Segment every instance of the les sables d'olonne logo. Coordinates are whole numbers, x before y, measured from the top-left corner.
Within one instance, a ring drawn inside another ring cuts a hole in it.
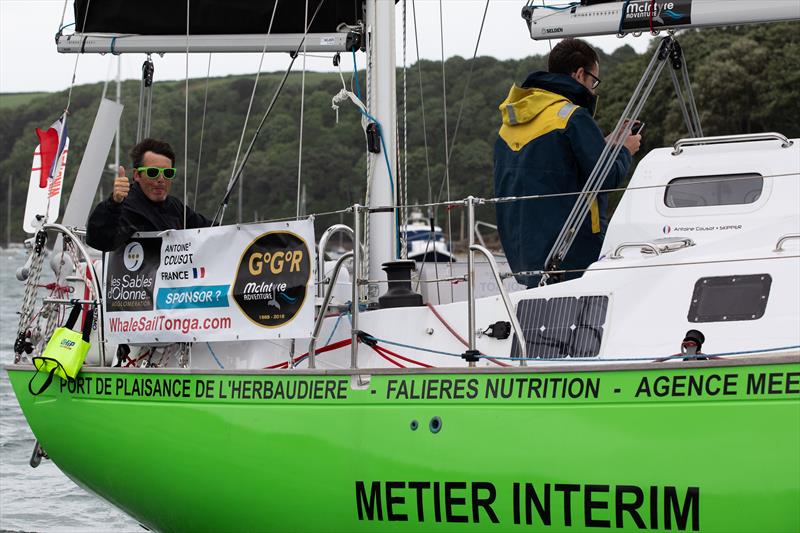
[[[125,266],[129,271],[134,272],[138,270],[142,265],[144,261],[144,251],[141,243],[134,241],[135,242],[128,243],[125,248],[123,254],[123,261]]]
[[[108,264],[106,284],[106,308],[108,312],[143,311],[153,310],[153,293],[156,272],[160,263],[162,238],[141,238],[130,242],[120,249],[110,253],[107,257]]]
[[[291,321],[302,307],[307,295],[307,284],[311,274],[311,259],[308,246],[304,240],[296,234],[286,231],[274,231],[263,234],[250,243],[243,254],[239,263],[233,288],[233,298],[244,314],[253,322],[263,327],[272,328],[279,327]]]

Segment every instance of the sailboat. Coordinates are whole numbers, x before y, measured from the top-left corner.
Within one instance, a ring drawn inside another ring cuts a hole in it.
[[[448,242],[441,227],[433,225],[423,215],[421,211],[412,211],[408,217],[404,231],[408,248],[407,257],[418,262],[450,262],[455,261],[455,257],[452,253]]]
[[[190,1],[191,16],[184,7],[119,3],[118,9],[76,1],[76,34],[59,36],[58,50],[69,53],[188,53],[202,51],[347,51],[364,48],[370,59],[370,107],[361,107],[373,170],[368,202],[345,209],[353,224],[327,229],[324,239],[339,231],[351,234],[355,246],[319,274],[311,218],[136,236],[125,249],[107,255],[102,266],[91,261],[73,221],[49,222],[36,235],[30,265],[40,269],[44,232],[60,234],[77,263],[71,279],[100,314],[89,359],[76,380],[57,381],[38,396],[28,390],[36,369],[30,364],[47,335],[29,336],[23,308],[16,362],[6,368],[21,407],[38,443],[33,462],[46,455],[69,477],[155,531],[506,531],[525,526],[533,530],[796,531],[800,528],[800,258],[799,250],[800,140],[773,133],[704,137],[689,87],[679,92],[691,136],[649,153],[640,163],[609,226],[602,255],[579,279],[553,284],[572,231],[604,180],[600,163],[581,192],[538,288],[508,292],[492,253],[475,243],[475,208],[483,199],[466,197],[469,254],[463,277],[440,267],[438,282],[467,285],[466,298],[442,305],[427,304],[415,290],[414,262],[403,259],[395,187],[394,2],[309,2],[304,14],[299,5],[227,3],[222,18],[215,2]],[[558,11],[529,8],[524,12],[532,37],[661,31],[665,36],[619,123],[636,119],[677,40],[671,30],[715,24],[711,4],[732,6],[716,24],[800,19],[797,6],[777,0],[756,3],[671,0],[669,12],[691,9],[692,17],[664,18],[666,1],[583,2]],[[483,297],[474,272],[480,256],[494,279],[494,293]],[[351,259],[350,302],[332,298]],[[239,248],[233,263],[219,263],[219,247]],[[170,279],[166,272],[185,272],[190,280]],[[262,30],[276,12],[274,35]],[[341,100],[364,104],[345,89]],[[117,346],[141,346],[136,357]],[[601,158],[615,157],[613,142]],[[159,17],[142,16],[152,7]],[[51,298],[47,305],[70,305]]]

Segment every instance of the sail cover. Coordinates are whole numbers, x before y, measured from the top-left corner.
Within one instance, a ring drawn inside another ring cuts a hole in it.
[[[186,1],[140,0],[76,0],[74,4],[76,25],[76,31],[80,33],[101,33],[155,35],[186,35]],[[189,5],[190,17],[190,35],[220,35],[263,34],[267,32],[276,0],[191,0]],[[354,25],[363,18],[361,0],[308,0],[308,14],[309,20],[319,4],[323,4],[310,29],[310,33],[334,33],[340,24]],[[305,33],[305,1],[291,0],[279,0],[272,29],[273,34]]]

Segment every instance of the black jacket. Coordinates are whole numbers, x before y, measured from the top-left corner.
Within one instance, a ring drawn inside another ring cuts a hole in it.
[[[159,203],[153,202],[147,198],[138,183],[133,182],[128,195],[122,202],[117,203],[110,197],[96,206],[88,219],[86,241],[89,246],[102,251],[112,251],[125,244],[135,232],[154,231],[162,231],[170,229],[185,229],[209,227],[213,221],[187,207],[186,212],[186,228],[183,227],[184,211],[183,202],[172,196],[168,196],[164,202]]]

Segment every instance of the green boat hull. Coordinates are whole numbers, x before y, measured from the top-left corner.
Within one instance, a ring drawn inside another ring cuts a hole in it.
[[[6,367],[29,426],[52,460],[73,480],[125,511],[148,528],[159,531],[597,531],[800,531],[800,356],[658,365],[556,367],[545,369],[440,370],[421,371],[361,370],[362,378],[344,372],[250,373],[149,370],[86,369],[74,386],[56,382],[39,397],[27,391],[34,370],[28,366]]]

